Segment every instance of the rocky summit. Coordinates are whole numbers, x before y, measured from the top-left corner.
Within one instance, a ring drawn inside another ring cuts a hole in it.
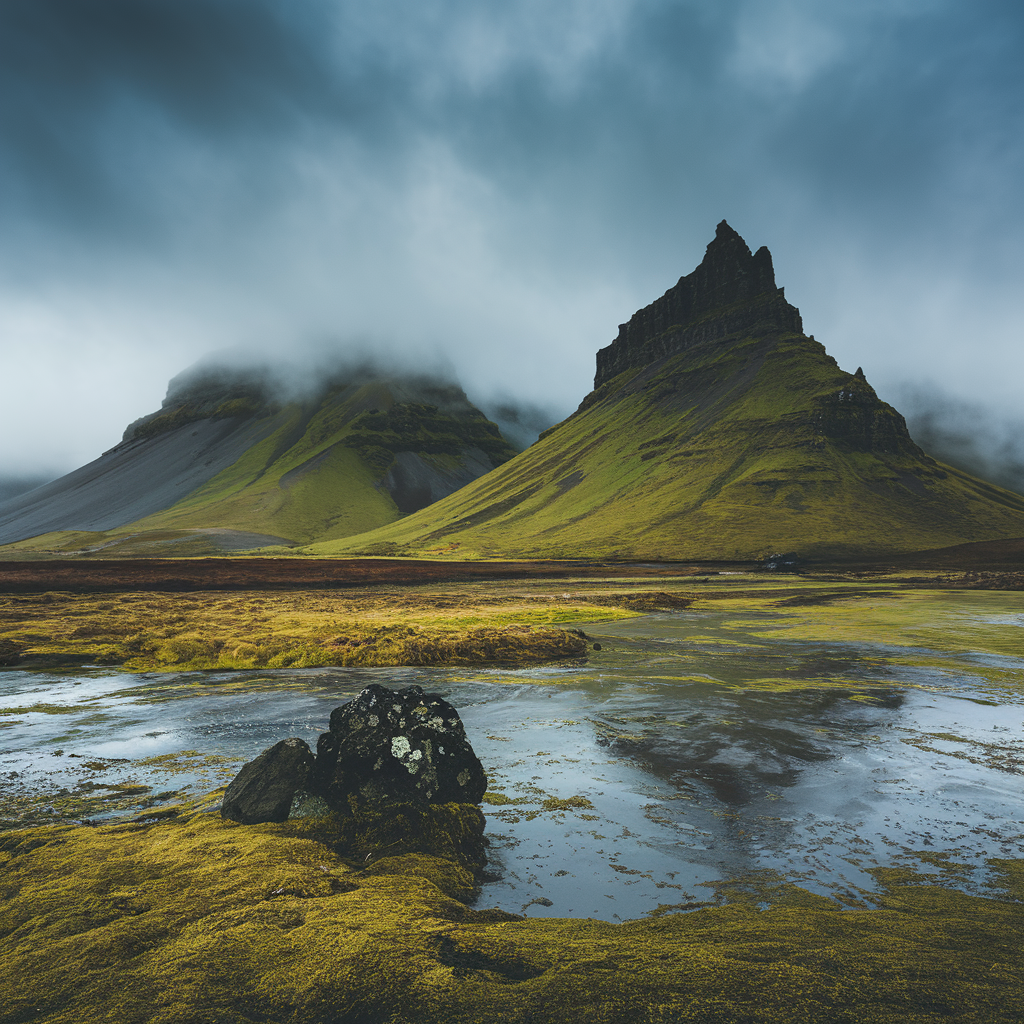
[[[878,397],[862,369],[844,371],[813,336],[804,335],[801,316],[776,284],[772,256],[765,246],[755,251],[723,220],[698,267],[620,327],[614,342],[598,351],[595,387],[572,416],[544,433],[538,442],[485,477],[401,521],[368,534],[310,546],[311,553],[443,554],[448,557],[512,557],[718,560],[841,559],[934,549],[969,542],[1024,537],[1024,498],[935,461],[914,442],[900,413]]]
[[[802,333],[802,321],[799,311],[785,300],[784,289],[776,287],[772,257],[764,245],[753,254],[738,233],[722,220],[701,264],[653,303],[633,314],[628,323],[620,325],[618,336],[612,344],[597,353],[596,389],[621,373],[728,335],[780,332]]]

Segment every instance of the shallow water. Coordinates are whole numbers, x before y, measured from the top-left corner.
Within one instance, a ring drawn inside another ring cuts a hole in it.
[[[629,919],[663,907],[713,901],[716,887],[738,877],[782,878],[855,905],[875,890],[872,868],[904,864],[942,873],[945,883],[984,893],[987,857],[1024,857],[1024,658],[871,644],[797,642],[773,635],[773,616],[702,611],[655,615],[587,628],[603,648],[586,663],[517,670],[351,669],[133,676],[97,670],[62,673],[0,672],[0,780],[4,802],[14,806],[28,794],[54,794],[44,818],[73,814],[66,793],[91,795],[90,816],[133,811],[183,791],[201,793],[231,778],[241,763],[284,736],[301,736],[313,747],[333,708],[373,681],[396,687],[417,683],[453,701],[496,790],[516,802],[487,806],[493,878],[484,884],[479,904],[539,915]],[[1018,601],[1010,600],[999,620],[1024,627]],[[543,801],[584,797],[568,808]]]

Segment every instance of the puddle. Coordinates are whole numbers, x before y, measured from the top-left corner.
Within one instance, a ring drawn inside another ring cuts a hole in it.
[[[299,736],[314,746],[333,709],[373,681],[397,688],[415,683],[443,694],[458,707],[499,801],[486,805],[493,875],[477,903],[536,916],[569,916],[624,920],[667,906],[687,906],[713,900],[715,883],[767,871],[852,905],[874,890],[871,868],[907,862],[945,873],[947,883],[984,893],[986,857],[1024,857],[1022,802],[1024,759],[1024,659],[966,651],[956,654],[874,644],[793,642],[772,636],[771,612],[741,621],[714,611],[665,614],[586,628],[603,647],[589,662],[520,670],[350,669],[132,676],[97,670],[59,673],[0,672],[0,788],[7,824],[128,813],[223,784],[247,760],[284,736]]]

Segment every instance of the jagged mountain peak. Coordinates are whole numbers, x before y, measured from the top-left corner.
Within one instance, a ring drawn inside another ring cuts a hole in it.
[[[684,276],[659,299],[635,313],[626,324],[620,324],[617,338],[597,355],[596,389],[627,369],[639,367],[697,345],[731,335],[741,336],[803,332],[799,311],[785,300],[783,289],[776,286],[771,252],[764,245],[752,254],[744,239],[724,220],[717,225],[715,238],[708,244],[703,260],[690,274]]]
[[[736,302],[750,299],[763,294],[773,294],[776,290],[774,271],[771,253],[765,245],[752,254],[744,239],[724,219],[717,225],[715,238],[708,244],[703,260],[693,272],[680,280],[676,288],[686,282],[691,298],[691,314],[696,315]]]

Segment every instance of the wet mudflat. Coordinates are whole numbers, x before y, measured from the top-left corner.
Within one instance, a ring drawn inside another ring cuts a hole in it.
[[[947,885],[984,895],[987,857],[1024,858],[1024,595],[985,593],[899,606],[859,605],[841,610],[711,606],[593,626],[586,631],[603,646],[586,661],[525,669],[345,668],[132,676],[101,669],[46,673],[12,670],[0,674],[0,794],[7,824],[134,814],[225,783],[243,762],[280,738],[298,735],[314,745],[333,708],[372,681],[395,687],[416,683],[454,702],[491,779],[487,805],[493,874],[476,904],[539,916],[629,919],[658,909],[708,903],[735,879],[748,886],[788,880],[852,906],[870,905],[876,867],[904,866],[935,874]],[[902,627],[869,629],[875,615]]]

